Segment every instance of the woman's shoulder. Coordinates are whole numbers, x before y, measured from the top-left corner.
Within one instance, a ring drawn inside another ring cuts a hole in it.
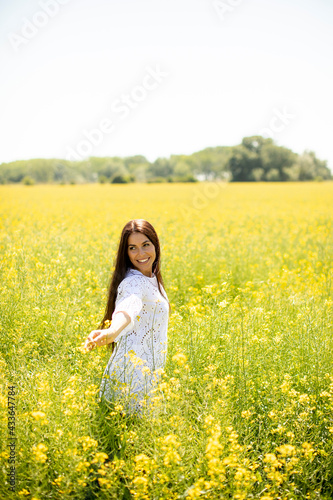
[[[144,285],[144,276],[139,271],[131,270],[133,269],[128,269],[123,280],[119,283],[118,290],[134,287],[132,288],[141,287]]]

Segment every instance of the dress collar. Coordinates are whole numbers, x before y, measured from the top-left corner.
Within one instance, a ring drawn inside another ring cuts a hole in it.
[[[130,268],[128,268],[126,274],[134,274],[143,276],[148,279],[152,280],[156,278],[156,276],[153,272],[152,277],[148,277],[146,276],[138,270]]]

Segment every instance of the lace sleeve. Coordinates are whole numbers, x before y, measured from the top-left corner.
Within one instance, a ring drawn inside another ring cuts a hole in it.
[[[122,336],[129,331],[133,329],[136,317],[138,316],[142,308],[143,304],[143,290],[141,280],[135,277],[127,278],[122,281],[118,287],[117,294],[115,309],[112,315],[112,320],[117,312],[124,312],[128,314],[131,320],[131,321],[120,333],[115,340],[115,342],[119,341]]]

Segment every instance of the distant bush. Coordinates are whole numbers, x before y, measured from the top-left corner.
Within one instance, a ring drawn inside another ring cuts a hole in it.
[[[104,175],[100,175],[98,179],[98,182],[102,184],[109,182],[109,179]]]
[[[147,179],[147,183],[162,183],[167,181],[167,178],[163,177],[152,177],[154,178]]]
[[[29,176],[25,176],[22,180],[22,182],[24,185],[31,186],[35,184],[35,183],[34,179]]]
[[[111,179],[111,183],[118,184],[125,184],[130,182],[130,180],[129,176],[121,175],[116,175]]]
[[[191,175],[188,175],[184,176],[174,177],[173,180],[175,182],[198,182],[198,179]]]
[[[266,174],[266,180],[271,182],[275,182],[280,180],[280,176],[279,171],[278,169],[272,168]]]

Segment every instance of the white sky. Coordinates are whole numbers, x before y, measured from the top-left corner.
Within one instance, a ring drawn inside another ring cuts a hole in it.
[[[33,158],[65,158],[71,150],[80,156],[114,156],[145,155],[150,161],[173,154],[190,154],[209,146],[236,145],[245,137],[266,131],[277,143],[300,153],[307,149],[314,150],[319,158],[327,160],[333,169],[332,127],[333,105],[332,93],[333,83],[332,51],[333,45],[333,2],[329,0],[220,0],[219,7],[214,5],[214,0],[10,0],[0,0],[1,77],[0,82],[0,162]],[[98,127],[105,118],[113,122],[113,131],[96,133],[88,141],[87,134]],[[157,67],[165,74],[157,82],[147,75]],[[129,104],[119,104],[127,95],[131,95]],[[42,4],[55,14],[43,14]],[[142,87],[143,82],[155,88],[146,90]],[[27,23],[32,23],[27,33]]]

